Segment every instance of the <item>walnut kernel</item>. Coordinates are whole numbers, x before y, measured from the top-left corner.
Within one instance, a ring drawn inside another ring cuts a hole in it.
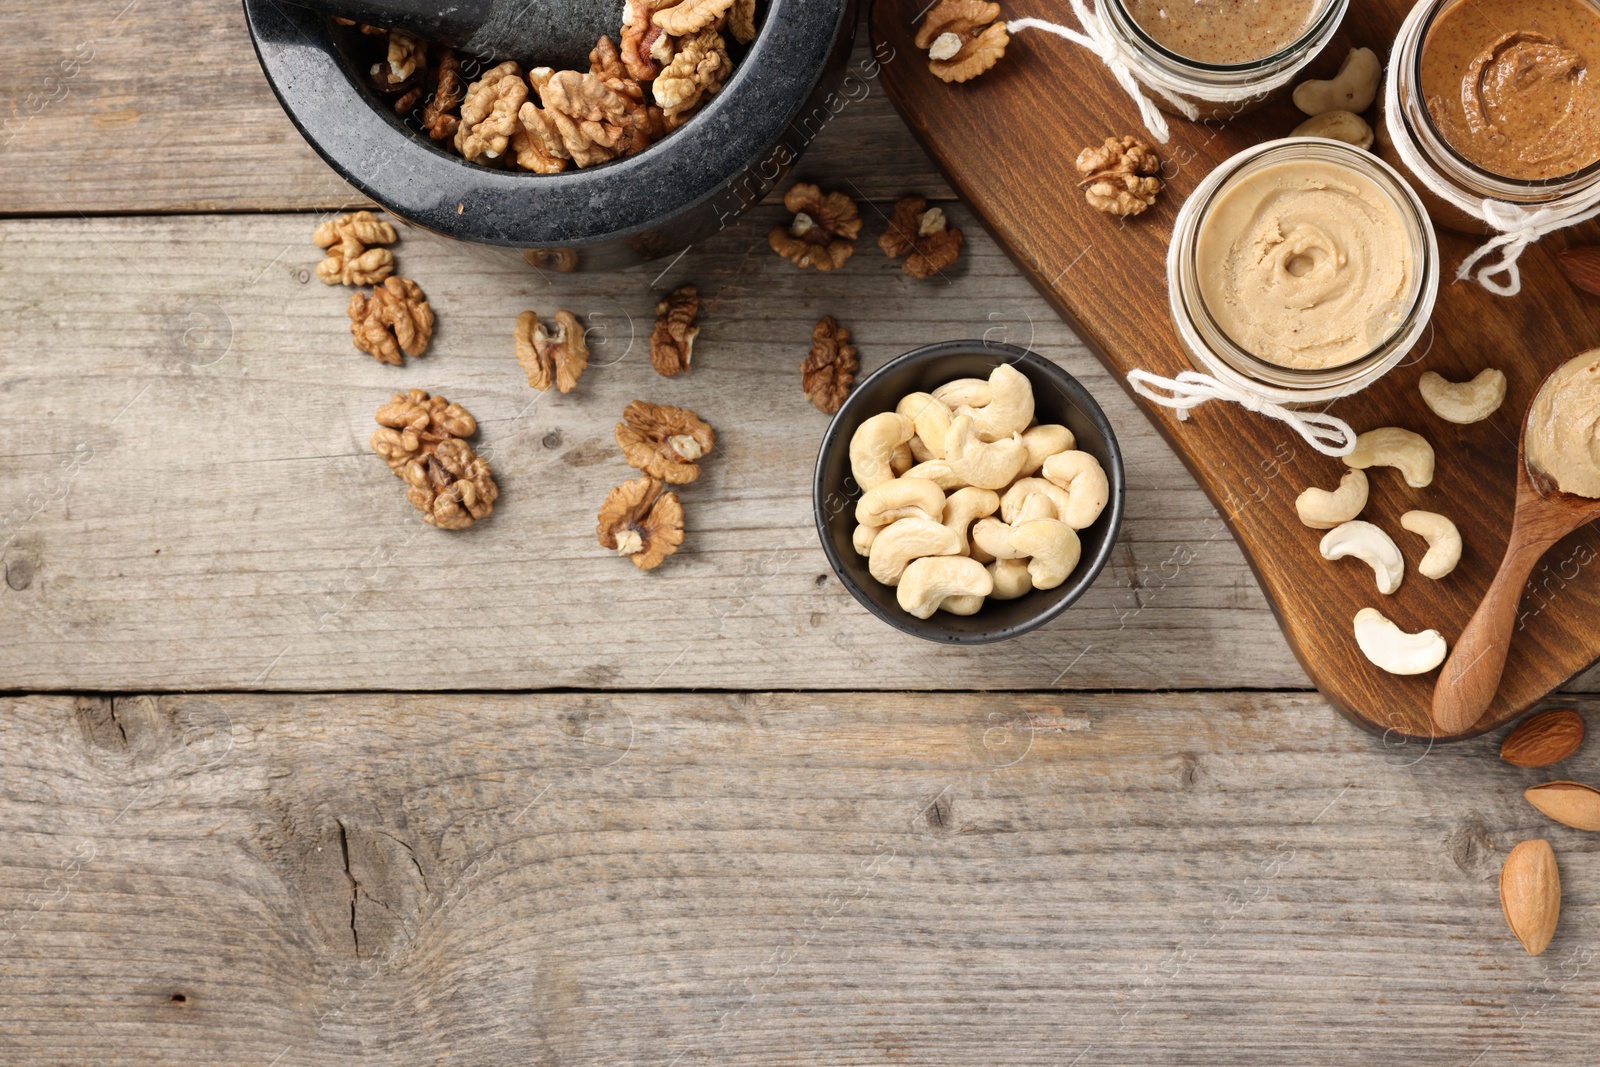
[[[313,239],[318,246],[328,250],[326,258],[316,267],[316,275],[327,284],[375,285],[391,275],[393,270],[393,256],[389,249],[375,246],[391,244],[398,240],[393,227],[387,220],[379,220],[369,211],[362,210],[323,222],[316,229]]]
[[[965,82],[989,70],[1002,58],[1009,42],[1009,35],[998,4],[979,0],[941,0],[927,14],[914,39],[915,47],[928,51],[930,58],[930,70],[943,81],[954,83]]]
[[[715,435],[713,428],[690,410],[636,400],[628,405],[614,431],[615,439],[629,465],[673,485],[687,484],[697,479],[700,473],[698,461],[714,449]]]
[[[733,0],[677,0],[679,1],[654,12],[652,22],[674,37],[685,37],[712,26],[722,18],[733,4]]]
[[[732,62],[727,52],[726,43],[715,28],[706,28],[689,37],[676,41],[677,52],[652,84],[653,97],[662,110],[668,127],[675,128],[708,97],[720,91],[732,70]],[[678,8],[669,8],[657,15],[669,13]]]
[[[490,514],[499,492],[487,462],[476,454],[464,439],[476,432],[476,421],[459,405],[417,389],[404,393],[396,393],[375,415],[380,427],[372,436],[370,446],[407,485],[407,498],[429,524],[452,530],[465,528]]]
[[[842,266],[853,254],[862,224],[855,203],[839,191],[825,194],[815,184],[797,183],[790,188],[784,198],[784,207],[795,215],[789,227],[774,227],[769,233],[769,244],[775,251],[800,267],[812,267],[826,271]]]
[[[1126,135],[1121,137],[1109,137],[1099,146],[1086,147],[1078,156],[1074,166],[1084,177],[1080,183],[1088,203],[1097,210],[1119,216],[1137,215],[1153,204],[1163,185],[1156,175],[1160,168],[1160,161],[1150,146],[1135,137]]]
[[[676,552],[683,540],[683,511],[676,493],[663,490],[662,482],[654,478],[646,476],[613,488],[599,511],[596,533],[600,545],[630,558],[639,569],[648,571],[657,568],[666,557]]]
[[[434,315],[419,286],[413,281],[397,276],[390,276],[368,296],[358,291],[352,295],[347,311],[355,346],[381,362],[396,365],[403,364],[402,352],[413,357],[422,355],[430,341],[434,323]]]
[[[491,69],[467,89],[461,108],[460,120],[454,139],[455,146],[469,162],[495,161],[504,154],[512,136],[518,129],[518,112],[528,97],[528,83],[523,80],[521,69],[515,61],[507,61]]]
[[[535,311],[524,312],[518,318],[515,330],[515,344],[516,356],[526,373],[530,387],[543,392],[555,385],[562,394],[573,391],[588,362],[589,356],[583,327],[569,311],[559,310],[555,317],[557,327],[554,333],[546,333]]]
[[[652,365],[657,372],[666,377],[674,377],[690,368],[693,344],[698,334],[698,327],[695,323],[699,308],[699,299],[696,287],[689,283],[674,290],[656,305],[657,318],[650,339],[650,354]]]
[[[454,51],[446,48],[442,53],[436,75],[436,85],[431,97],[423,112],[422,121],[432,140],[446,140],[453,139],[460,120],[455,113],[464,100],[465,86],[460,74],[460,63]]]
[[[879,246],[889,258],[903,257],[902,270],[912,277],[925,278],[942,271],[956,261],[964,240],[962,230],[949,226],[944,212],[938,207],[928,208],[925,198],[913,195],[898,201],[886,230],[878,239]]]
[[[857,349],[851,343],[851,332],[838,324],[832,316],[825,316],[814,327],[810,354],[801,362],[802,385],[805,394],[819,411],[828,414],[837,412],[851,389],[858,366]]]

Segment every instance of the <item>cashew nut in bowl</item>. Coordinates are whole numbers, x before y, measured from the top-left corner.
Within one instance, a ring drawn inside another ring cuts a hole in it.
[[[908,444],[914,458],[918,464],[924,463],[937,458],[919,436],[914,435]]]
[[[1466,383],[1452,383],[1434,371],[1425,372],[1419,380],[1418,387],[1424,401],[1435,414],[1449,422],[1465,425],[1479,422],[1493,414],[1503,403],[1506,393],[1507,384],[1504,372],[1490,367]]]
[[[992,442],[1006,439],[1027,429],[1033,418],[1035,404],[1032,386],[1027,377],[1008,364],[1002,364],[994,369],[988,380],[990,398],[986,404],[955,404],[952,408],[956,416],[967,416],[973,418],[975,430],[981,441]]]
[[[983,441],[977,433],[975,420],[971,416],[958,415],[953,421],[945,441],[945,459],[957,476],[974,486],[997,490],[1005,487],[1014,480],[1026,459],[1026,449],[1018,436],[990,442]]]
[[[1048,590],[1061,585],[1076,567],[1081,556],[1081,544],[1075,530],[1067,523],[1052,519],[1030,520],[1013,528],[1010,540],[1012,549],[1029,556],[1027,567],[1034,589]]]
[[[852,536],[852,545],[857,554],[864,557],[869,555],[871,546],[878,535],[884,527],[857,525]]]
[[[903,518],[920,517],[938,523],[942,518],[946,499],[944,491],[933,481],[920,478],[901,477],[866,492],[857,503],[855,515],[858,524],[869,526],[885,526]]]
[[[949,407],[931,394],[924,392],[916,392],[903,397],[895,409],[898,414],[911,418],[915,428],[914,442],[919,440],[931,458],[944,459],[944,443],[953,415]]]
[[[1069,497],[1067,507],[1059,513],[1059,518],[1075,529],[1085,529],[1097,519],[1109,500],[1109,481],[1098,461],[1090,453],[1079,451],[1066,451],[1047,458],[1042,469],[1045,479],[1067,490]]]
[[[979,552],[988,557],[984,562],[1000,559],[1020,559],[1026,557],[1027,553],[1015,547],[1012,542],[1013,528],[1010,524],[991,518],[984,518],[977,521],[971,529],[971,542],[975,559]]]
[[[1399,469],[1407,484],[1413,488],[1423,488],[1432,483],[1435,467],[1435,456],[1433,448],[1425,438],[1414,432],[1396,427],[1384,427],[1359,434],[1353,451],[1343,458],[1346,465],[1354,469],[1365,469],[1375,466],[1390,466]]]
[[[1044,478],[1020,478],[1001,494],[1001,518],[1008,523],[1018,523],[1024,504],[1031,495],[1042,495],[1051,501],[1055,508],[1055,517],[1059,518],[1067,512],[1070,506],[1070,494],[1060,486]]]
[[[898,446],[908,443],[915,431],[913,421],[893,412],[884,412],[866,419],[852,436],[849,448],[852,475],[864,492],[891,480],[896,476],[891,464],[893,455]]]
[[[1351,144],[1362,149],[1370,149],[1376,137],[1370,125],[1359,114],[1344,110],[1334,110],[1315,115],[1301,123],[1292,131],[1291,136],[1319,137]]]
[[[1430,547],[1417,566],[1418,571],[1426,577],[1437,580],[1449,575],[1459,563],[1463,547],[1461,535],[1455,524],[1443,515],[1427,511],[1413,510],[1405,513],[1400,520],[1402,528],[1424,538]]]
[[[1296,87],[1292,96],[1295,106],[1305,114],[1313,116],[1339,110],[1360,113],[1370,107],[1376,97],[1381,75],[1381,63],[1376,53],[1368,48],[1354,48],[1348,54],[1332,80],[1309,80]]]
[[[1049,456],[1075,448],[1075,435],[1067,427],[1056,424],[1033,425],[1022,432],[1021,439],[1027,451],[1027,458],[1018,476],[1030,476],[1037,473]]]
[[[898,584],[907,566],[914,560],[926,557],[957,555],[960,550],[960,543],[954,532],[937,522],[922,518],[906,518],[889,525],[874,540],[868,558],[868,568],[873,578],[883,584],[892,586]]]
[[[976,615],[981,609],[986,599],[983,595],[969,594],[946,596],[940,603],[937,609],[954,615],[965,616]]]
[[[1449,647],[1441,634],[1431,629],[1415,634],[1406,633],[1375,608],[1363,608],[1355,616],[1353,626],[1357,644],[1368,660],[1386,672],[1398,675],[1416,675],[1426,673],[1438,667],[1446,657]]]
[[[1032,590],[1033,586],[1027,563],[1024,559],[1019,558],[996,560],[987,565],[993,584],[992,597],[997,600],[1008,600],[1020,597]]]
[[[956,406],[984,407],[990,402],[991,393],[988,381],[978,378],[963,378],[951,381],[933,390],[932,395],[953,410]]]
[[[1033,493],[1025,497],[1011,524],[1016,525],[1037,519],[1057,519],[1060,514],[1054,502],[1042,493]]]
[[[919,619],[929,619],[948,596],[988,596],[993,590],[992,580],[984,565],[966,556],[948,555],[916,559],[907,566],[897,587],[897,600],[901,608]]]
[[[931,459],[920,463],[905,472],[901,477],[910,478],[921,478],[933,481],[946,492],[962,488],[969,484],[957,474],[945,459]]]
[[[1369,481],[1364,471],[1357,469],[1344,474],[1337,489],[1332,492],[1315,487],[1308,488],[1296,498],[1296,510],[1301,522],[1311,528],[1324,530],[1333,528],[1358,517],[1367,504],[1369,493]]]
[[[1368,522],[1351,520],[1331,530],[1322,539],[1319,547],[1323,557],[1331,561],[1354,556],[1369,564],[1374,571],[1379,592],[1386,595],[1394,593],[1402,584],[1404,573],[1404,558],[1394,541],[1382,529]]]
[[[968,535],[970,526],[978,519],[993,515],[999,509],[999,496],[995,491],[974,487],[964,487],[950,494],[946,501],[942,523],[958,535],[961,554],[968,554],[970,550]]]
[[[917,463],[909,443],[902,443],[895,448],[891,454],[890,463],[891,469],[896,476],[902,475]]]

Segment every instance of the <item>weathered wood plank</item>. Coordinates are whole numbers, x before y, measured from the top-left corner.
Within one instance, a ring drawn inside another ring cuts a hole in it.
[[[0,1039],[7,1062],[258,1064],[690,1064],[1108,1064],[1592,1063],[1596,1034],[1594,838],[1543,821],[1518,796],[1538,776],[1499,763],[1491,738],[1430,750],[1329,727],[1329,710],[1311,695],[823,695],[323,696],[31,697],[0,702]],[[1504,928],[1494,882],[1506,849],[1533,835],[1551,839],[1564,870],[1563,923],[1545,956],[1530,959]],[[1563,772],[1595,776],[1592,751]]]
[[[306,145],[279,106],[258,68],[238,0],[180,0],[158,4],[129,0],[79,0],[71,17],[38,5],[6,4],[5,33],[0,35],[0,215],[321,209],[357,203],[361,198]],[[945,198],[951,195],[872,79],[820,135],[795,173],[840,183],[849,178],[872,198],[891,198],[916,189]],[[868,57],[864,25],[853,64]]]

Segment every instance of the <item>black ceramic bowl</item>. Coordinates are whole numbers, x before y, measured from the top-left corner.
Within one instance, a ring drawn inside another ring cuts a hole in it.
[[[311,146],[346,180],[395,215],[440,234],[476,243],[563,254],[552,260],[565,269],[608,269],[680,251],[725,227],[762,200],[832,117],[866,92],[870,70],[844,76],[856,24],[857,0],[762,0],[758,37],[745,51],[729,81],[686,125],[637,154],[594,167],[543,175],[489,168],[466,162],[412,127],[366,85],[346,34],[313,10],[269,0],[244,0],[245,13],[262,68],[285,111]]]
[[[814,476],[814,512],[819,535],[830,565],[851,594],[874,615],[905,633],[933,641],[970,644],[999,641],[1030,631],[1058,616],[1091,586],[1109,558],[1122,522],[1125,500],[1125,478],[1120,450],[1110,424],[1089,392],[1072,376],[1046,358],[1016,346],[971,340],[943,342],[917,349],[886,364],[857,385],[831,423],[823,439]],[[899,608],[895,588],[879,584],[868,572],[867,560],[852,548],[855,506],[862,493],[851,475],[848,451],[851,438],[864,420],[894,408],[902,397],[964,377],[986,378],[1001,363],[1009,363],[1028,378],[1034,389],[1037,422],[1067,425],[1077,439],[1076,448],[1094,455],[1106,472],[1110,491],[1107,506],[1094,524],[1079,533],[1083,553],[1077,568],[1059,588],[1034,591],[1011,601],[989,600],[977,614],[963,617],[940,611],[923,621]]]

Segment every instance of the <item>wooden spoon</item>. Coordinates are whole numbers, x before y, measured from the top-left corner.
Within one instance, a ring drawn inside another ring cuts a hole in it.
[[[1445,661],[1434,692],[1431,715],[1438,735],[1460,735],[1473,726],[1488,708],[1499,688],[1524,588],[1533,569],[1545,552],[1563,537],[1600,516],[1600,500],[1559,492],[1542,472],[1530,469],[1526,459],[1527,420],[1534,404],[1531,400],[1519,441],[1514,521],[1505,555],[1490,588]]]

